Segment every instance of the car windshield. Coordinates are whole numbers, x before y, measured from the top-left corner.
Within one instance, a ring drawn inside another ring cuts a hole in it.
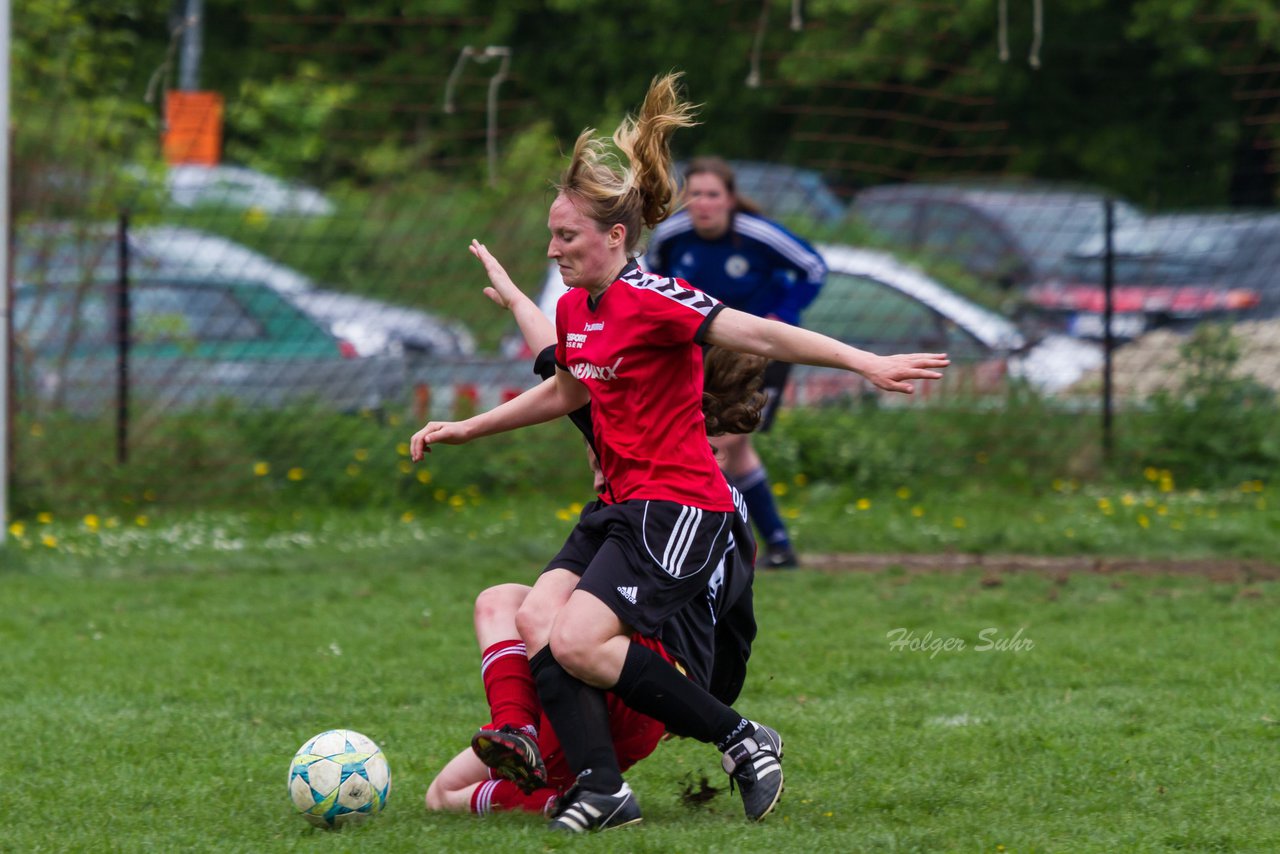
[[[147,344],[210,342],[226,343],[254,341],[264,336],[263,326],[226,289],[191,286],[159,285],[139,285],[131,289],[132,329],[134,343]],[[58,352],[67,348],[94,349],[109,346],[113,341],[115,324],[114,287],[97,286],[90,289],[59,288],[26,291],[20,294],[15,305],[15,330],[22,340],[36,352]]]
[[[1055,260],[1075,250],[1085,241],[1103,233],[1105,222],[1104,200],[1084,197],[1061,199],[1049,197],[1042,199],[1029,195],[987,200],[982,203],[1009,231],[1029,255],[1045,261]],[[1115,223],[1119,226],[1137,222],[1141,217],[1131,206],[1118,203],[1115,207]]]
[[[831,272],[815,302],[805,312],[805,326],[860,348],[881,352],[946,352],[958,361],[978,360],[989,355],[989,350],[971,334],[923,303],[885,285],[868,276]]]

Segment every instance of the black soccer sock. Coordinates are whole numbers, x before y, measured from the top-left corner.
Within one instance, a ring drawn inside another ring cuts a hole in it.
[[[580,775],[578,782],[584,789],[609,794],[617,792],[623,783],[613,744],[604,692],[573,677],[557,662],[548,645],[530,659],[530,668],[534,677],[540,702],[546,715],[561,743],[567,763],[575,775]]]
[[[680,672],[657,653],[641,644],[631,643],[618,682],[611,690],[630,707],[663,723],[671,733],[715,744],[721,751],[755,732],[754,726],[731,707],[725,705]]]

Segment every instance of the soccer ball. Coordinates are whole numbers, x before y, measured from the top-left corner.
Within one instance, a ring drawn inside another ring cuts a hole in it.
[[[329,730],[315,736],[304,743],[294,756],[289,769],[288,787],[291,800],[306,820],[314,825],[331,829],[360,821],[382,810],[389,794],[391,782],[390,768],[378,745],[366,736],[351,730]]]

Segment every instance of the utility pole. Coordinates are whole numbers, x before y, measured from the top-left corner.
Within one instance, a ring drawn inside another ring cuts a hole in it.
[[[186,91],[197,91],[199,87],[199,74],[202,50],[203,12],[203,0],[185,0],[180,60],[179,89]]]

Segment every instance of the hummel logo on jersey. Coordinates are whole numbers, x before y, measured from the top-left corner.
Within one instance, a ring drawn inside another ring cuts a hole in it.
[[[589,322],[584,325],[583,332],[599,331],[603,331],[605,323],[601,321],[593,323]]]
[[[620,595],[634,606],[637,602],[638,587],[633,586],[624,587],[620,586],[616,588]]]
[[[618,375],[617,371],[624,357],[620,357],[612,366],[598,366],[590,363],[582,362],[573,364],[570,369],[572,374],[579,380],[592,379],[606,381],[617,379]]]

